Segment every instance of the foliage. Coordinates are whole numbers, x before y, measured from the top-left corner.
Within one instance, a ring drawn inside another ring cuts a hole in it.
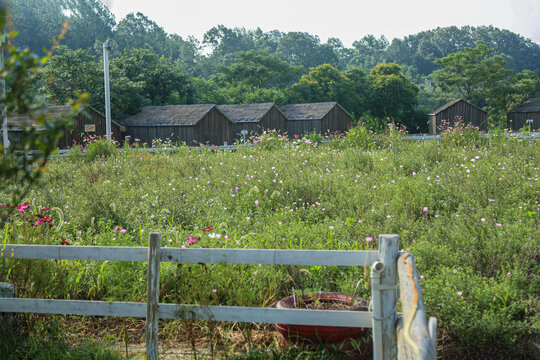
[[[303,68],[300,66],[292,66],[286,62],[280,60],[277,56],[268,54],[266,51],[259,51],[251,50],[246,52],[238,52],[235,62],[228,66],[222,66],[216,80],[224,85],[233,85],[241,82],[259,88],[268,88],[272,87],[279,88],[283,88],[290,85],[300,77]]]
[[[491,91],[496,87],[512,73],[511,70],[505,69],[506,62],[501,56],[493,55],[493,51],[485,45],[481,44],[474,48],[467,47],[463,50],[435,60],[436,65],[440,65],[440,69],[434,72],[434,79],[441,88],[446,91],[451,91],[457,94],[461,97],[480,106],[486,98],[487,92]]]
[[[94,161],[99,158],[104,158],[115,155],[118,151],[118,144],[106,138],[102,138],[91,136],[88,138],[83,140],[86,144],[85,151],[86,149],[86,161]]]
[[[330,45],[324,44],[320,44],[320,40],[318,36],[314,36],[304,32],[290,32],[279,39],[276,51],[283,60],[295,65],[302,65],[305,71],[311,68],[324,64],[337,65],[337,57]]]
[[[358,81],[356,84],[350,79],[335,68],[328,64],[324,64],[312,69],[307,75],[303,75],[301,79],[296,83],[292,85],[291,94],[293,101],[303,103],[336,101],[342,105],[346,110],[353,111],[361,111],[362,107],[362,92],[357,94],[355,91],[355,86],[361,86],[362,77],[359,75],[354,79]],[[350,72],[354,75],[357,74]]]
[[[400,121],[405,118],[406,114],[411,113],[417,103],[418,87],[404,76],[401,72],[401,68],[396,64],[381,64],[372,69],[368,78],[371,89],[369,101],[369,110],[372,115],[379,118],[384,122],[388,118],[394,121]]]
[[[160,56],[165,55],[169,55],[168,46],[168,40],[167,33],[156,23],[140,12],[127,14],[118,24],[114,33],[114,42],[117,44],[120,54],[129,49],[150,49]]]
[[[399,233],[402,248],[410,248],[415,255],[422,279],[428,315],[437,315],[440,323],[441,356],[458,358],[488,355],[495,359],[533,351],[533,339],[537,334],[538,275],[534,272],[538,255],[537,228],[539,214],[536,191],[538,142],[523,142],[500,136],[488,139],[457,136],[454,142],[407,142],[397,127],[378,136],[359,126],[335,144],[312,146],[298,139],[289,146],[286,138],[277,134],[262,134],[253,147],[242,147],[235,151],[179,148],[178,153],[121,151],[115,156],[91,161],[57,160],[50,166],[37,187],[25,199],[33,213],[43,206],[61,209],[64,221],[61,229],[34,226],[13,220],[3,231],[3,242],[62,244],[63,238],[71,245],[146,246],[148,231],[162,232],[164,246],[177,247],[331,249],[347,250],[375,248],[377,233]],[[164,263],[162,267],[163,302],[255,306],[269,306],[295,289],[341,291],[369,298],[370,286],[363,268],[274,266]],[[0,280],[14,282],[24,296],[133,301],[144,299],[145,265],[137,263],[41,262],[6,260],[0,263]],[[8,199],[1,193],[0,204]]]
[[[39,178],[46,169],[49,157],[56,148],[58,141],[70,127],[70,123],[66,123],[66,118],[70,118],[80,111],[85,101],[84,95],[78,98],[65,118],[52,118],[43,112],[39,112],[39,106],[31,95],[31,88],[42,65],[47,61],[48,56],[40,60],[28,50],[19,50],[10,42],[14,34],[7,34],[7,44],[2,45],[8,50],[8,57],[1,74],[8,90],[2,95],[0,100],[5,112],[16,112],[22,114],[28,114],[35,124],[24,124],[20,142],[12,144],[9,148],[4,148],[5,144],[0,145],[0,191],[9,194],[8,204],[17,204],[26,195],[30,188]],[[6,15],[4,7],[0,7],[0,28],[4,28]],[[13,208],[9,206],[9,211],[5,211],[0,217],[0,225],[3,225]],[[60,39],[65,34],[61,32]]]

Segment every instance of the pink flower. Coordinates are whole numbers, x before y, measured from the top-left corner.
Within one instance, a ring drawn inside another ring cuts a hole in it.
[[[192,245],[198,243],[196,242],[200,241],[200,237],[190,236],[188,236],[188,242],[187,240],[188,245]]]
[[[252,219],[250,217],[246,217],[246,220],[249,221]]]
[[[420,275],[420,279],[424,279],[424,275]]]
[[[371,242],[373,239],[373,237],[367,237],[364,239],[368,242]]]
[[[45,216],[47,217],[43,217],[39,220],[43,220],[42,221],[47,223],[51,223],[53,219],[51,217]]]
[[[502,227],[502,224],[498,223],[496,223],[497,228],[498,227]]]
[[[486,219],[482,217],[480,220],[482,221],[480,222],[485,222]]]
[[[8,205],[4,203],[4,204],[1,205],[1,208],[6,208]]]
[[[257,200],[254,201],[254,202],[257,207],[259,205],[259,201]]]
[[[40,225],[41,223],[41,219],[37,219],[35,223],[35,225],[36,227]]]
[[[126,229],[122,229],[121,228],[120,233],[124,234],[128,231]]]
[[[457,295],[460,296],[462,296],[463,292],[462,294],[462,291],[457,291]]]
[[[294,138],[296,139],[300,138],[300,135],[296,134],[294,134]]]
[[[428,207],[426,205],[424,208],[423,206],[423,211],[426,212],[428,211]]]
[[[22,213],[24,213],[27,208],[28,210],[29,204],[28,202],[25,203],[17,206],[17,210]]]
[[[44,206],[39,210],[42,211],[47,211],[51,209]]]
[[[217,292],[217,289],[212,289],[212,292],[215,293]]]

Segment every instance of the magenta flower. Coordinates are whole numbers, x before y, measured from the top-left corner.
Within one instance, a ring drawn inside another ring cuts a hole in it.
[[[200,237],[190,236],[188,234],[188,242],[187,240],[188,245],[192,245],[198,243],[196,242],[200,241]]]
[[[17,206],[17,210],[22,213],[24,213],[27,208],[28,210],[29,204],[28,202],[25,203]]]
[[[296,134],[294,134],[294,138],[297,139],[301,138],[300,137],[300,135]]]
[[[124,234],[128,231],[126,229],[122,229],[121,228],[120,233]]]
[[[428,207],[426,205],[424,208],[423,206],[423,211],[426,212],[428,211]]]
[[[368,242],[371,242],[373,239],[373,237],[367,237],[364,239]]]

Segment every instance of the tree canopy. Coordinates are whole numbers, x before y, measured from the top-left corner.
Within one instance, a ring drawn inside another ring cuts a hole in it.
[[[304,32],[267,31],[218,25],[208,30],[201,42],[193,37],[167,33],[160,25],[142,13],[130,13],[117,23],[109,9],[98,0],[6,0],[11,8],[13,27],[19,34],[14,40],[16,45],[38,53],[52,45],[51,39],[61,33],[64,22],[68,22],[69,29],[58,51],[40,76],[39,91],[52,103],[63,103],[82,91],[88,91],[96,107],[102,107],[102,44],[108,40],[111,45],[111,89],[114,114],[121,117],[138,111],[138,107],[145,104],[218,103],[273,101],[277,103],[316,101],[337,101],[357,118],[368,114],[377,121],[388,117],[406,119],[420,129],[427,120],[427,113],[450,99],[462,97],[486,109],[495,123],[499,123],[508,109],[528,97],[538,94],[538,74],[540,70],[540,45],[515,33],[490,26],[447,27],[428,30],[390,41],[383,36],[365,35],[347,48],[338,38],[330,38],[323,44],[317,36]]]

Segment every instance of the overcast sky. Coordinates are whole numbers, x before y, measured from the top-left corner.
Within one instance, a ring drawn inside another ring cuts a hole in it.
[[[454,25],[459,26],[469,25],[473,26],[490,25],[515,32],[540,44],[540,0],[534,0],[377,0],[274,0],[268,1],[244,0],[102,0],[116,16],[117,22],[130,12],[141,12],[164,28],[167,33],[176,33],[184,38],[191,34],[201,41],[205,32],[220,23],[228,27],[244,27],[251,30],[260,27],[263,31],[278,30],[283,32],[300,31],[319,36],[323,43],[330,37],[338,38],[348,47],[365,35],[372,34],[378,37],[384,35],[389,41],[396,37],[400,38],[425,30]]]

